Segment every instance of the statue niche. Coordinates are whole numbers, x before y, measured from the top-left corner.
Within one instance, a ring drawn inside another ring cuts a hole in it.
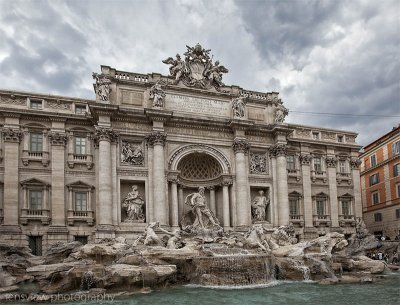
[[[141,223],[145,222],[145,212],[144,208],[145,206],[145,202],[141,196],[139,192],[138,187],[137,185],[133,185],[131,190],[125,198],[122,203],[122,207],[125,212],[125,218],[122,222],[128,222],[132,223],[134,222]]]
[[[265,196],[264,190],[258,190],[258,195],[254,196],[251,202],[252,218],[253,223],[266,222],[268,222],[270,218],[269,206],[270,206],[269,192],[267,190],[267,196]]]

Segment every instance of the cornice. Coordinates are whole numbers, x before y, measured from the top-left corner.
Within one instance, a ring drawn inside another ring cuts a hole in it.
[[[233,130],[241,130],[245,131],[247,130],[254,125],[254,122],[252,121],[240,119],[234,119],[230,121],[229,125],[232,129]]]
[[[174,113],[170,110],[159,109],[155,109],[145,108],[144,111],[145,115],[152,121],[158,121],[165,122],[171,118],[173,114]]]

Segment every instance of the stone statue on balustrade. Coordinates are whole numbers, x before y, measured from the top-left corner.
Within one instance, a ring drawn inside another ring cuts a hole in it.
[[[234,118],[244,118],[245,114],[245,109],[246,103],[245,98],[246,100],[246,96],[242,95],[232,100],[232,106],[233,114]]]
[[[263,190],[259,190],[258,195],[254,197],[251,203],[252,211],[252,216],[253,222],[265,222],[268,220],[267,213],[270,202],[270,199],[265,196]]]
[[[284,107],[282,103],[278,103],[277,110],[276,108],[275,114],[274,123],[283,123],[285,119],[285,118],[288,114],[288,109],[285,107]]]
[[[105,75],[96,73],[93,73],[92,76],[94,78],[96,82],[94,85],[95,91],[101,101],[109,101],[109,97],[111,90],[110,86],[111,82]]]
[[[126,218],[123,222],[144,222],[145,220],[144,206],[145,202],[140,195],[138,190],[138,186],[137,185],[133,185],[132,187],[132,191],[128,193],[127,197],[123,200],[122,207],[126,209]]]
[[[220,228],[220,225],[218,220],[213,214],[207,206],[206,202],[206,198],[204,194],[205,188],[203,187],[199,187],[198,192],[194,193],[188,195],[185,200],[185,204],[191,207],[192,209],[189,213],[185,214],[182,223],[182,227],[187,231],[197,231],[203,229],[211,228],[215,227]]]
[[[170,69],[169,67],[170,75],[174,77],[175,79],[175,84],[177,84],[184,74],[184,73],[186,70],[186,66],[184,61],[182,60],[180,55],[178,54],[176,54],[176,59],[171,58],[173,57],[166,58],[168,59],[161,61],[166,64],[170,64],[171,65]]]
[[[162,88],[161,84],[159,81],[153,85],[150,90],[150,99],[154,100],[153,101],[152,107],[155,108],[162,108],[164,107],[165,99],[166,94]]]

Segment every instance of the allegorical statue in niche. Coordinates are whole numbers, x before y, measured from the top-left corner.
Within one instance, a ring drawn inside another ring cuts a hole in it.
[[[206,204],[206,199],[204,195],[205,187],[199,187],[198,192],[194,193],[188,195],[185,200],[185,204],[189,205],[192,209],[195,216],[195,219],[192,225],[193,228],[200,228],[204,229],[210,222],[214,226],[219,226],[219,221],[212,213],[209,209]],[[207,218],[203,219],[203,217],[204,216]]]
[[[245,114],[245,106],[246,104],[245,99],[247,97],[242,95],[232,100],[232,106],[233,114],[234,118],[243,118]]]
[[[133,185],[132,187],[132,191],[128,193],[127,197],[123,200],[122,207],[126,209],[126,213],[127,217],[126,216],[125,222],[144,222],[145,218],[144,211],[144,201],[140,195],[138,190],[138,186],[137,185]]]
[[[265,221],[267,221],[267,209],[270,203],[270,200],[264,195],[264,191],[259,189],[258,194],[260,195],[255,196],[252,201],[251,203],[252,211],[252,217],[254,222]]]
[[[98,95],[101,101],[109,101],[109,95],[111,90],[110,87],[111,82],[105,75],[96,73],[93,73],[92,76],[95,80],[97,84],[94,85],[96,94]]]
[[[182,77],[185,70],[185,63],[181,58],[179,54],[176,54],[176,59],[174,59],[171,57],[167,58],[167,59],[162,61],[163,63],[173,65],[169,68],[170,72],[170,75],[174,77],[175,79],[175,83],[178,83],[181,78]]]
[[[151,105],[155,108],[162,108],[164,107],[165,97],[166,95],[164,91],[161,86],[160,82],[157,82],[151,87],[150,92],[150,99],[154,100],[153,101],[153,105]]]

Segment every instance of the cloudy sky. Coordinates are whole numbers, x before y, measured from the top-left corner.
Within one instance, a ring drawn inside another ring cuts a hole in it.
[[[94,98],[91,73],[99,71],[100,65],[108,65],[121,70],[145,73],[158,72],[168,75],[168,67],[161,60],[185,51],[185,44],[193,46],[198,42],[208,49],[230,72],[224,76],[224,82],[257,91],[278,91],[289,110],[288,122],[355,131],[359,133],[358,142],[365,145],[400,124],[400,0],[367,1],[315,0],[249,0],[195,1],[183,0],[153,1],[41,1],[0,0],[0,88],[56,94],[78,97]],[[313,114],[308,112],[341,114]]]

